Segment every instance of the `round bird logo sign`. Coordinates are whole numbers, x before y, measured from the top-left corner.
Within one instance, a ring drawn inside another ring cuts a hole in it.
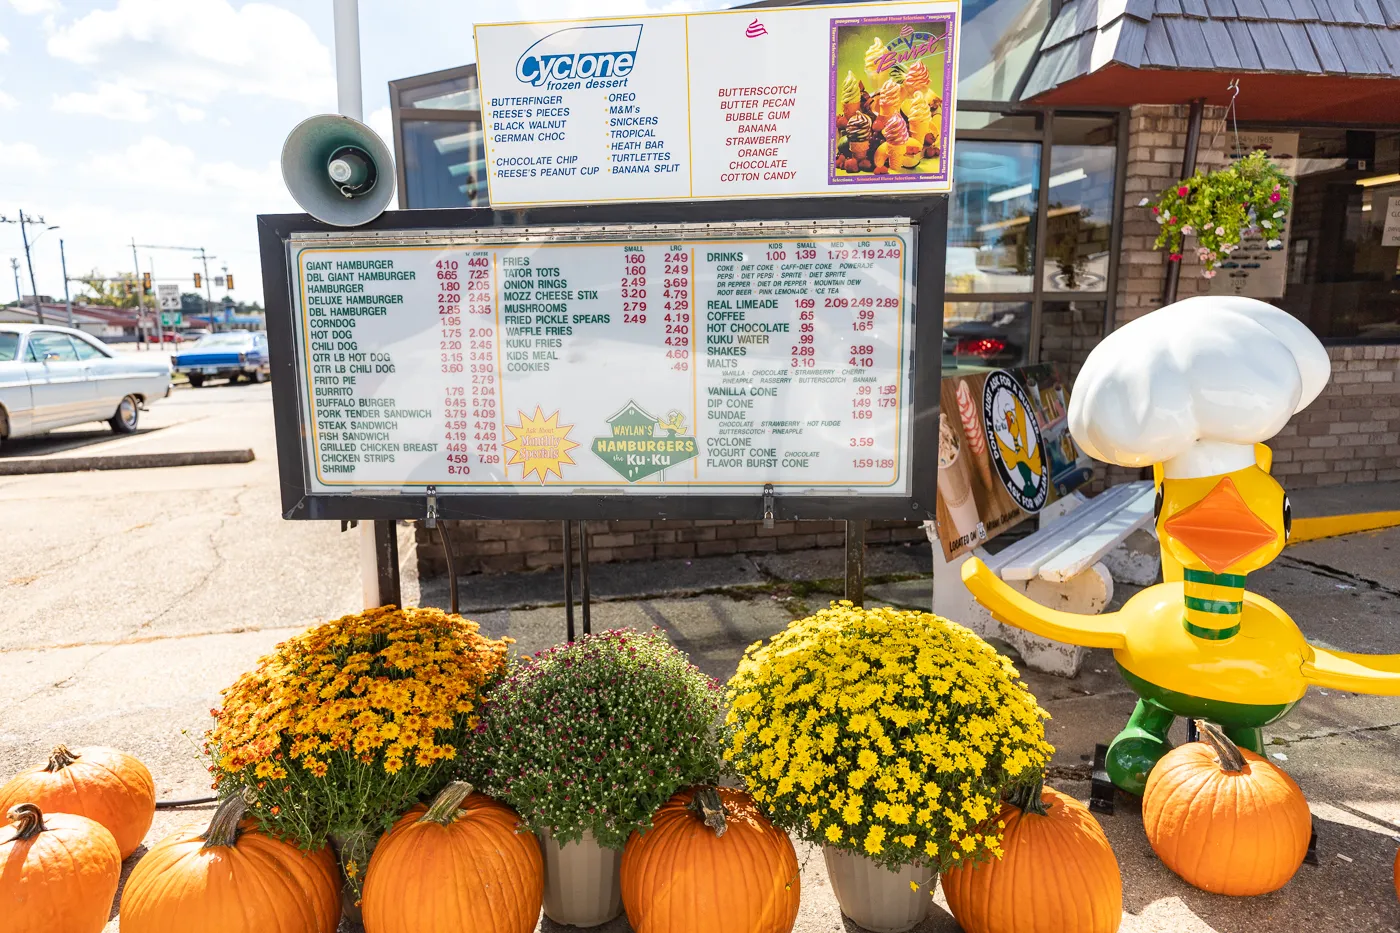
[[[1038,424],[1032,412],[1030,400],[1024,389],[1008,372],[998,371],[988,375],[983,392],[983,417],[988,433],[994,440],[988,449],[998,474],[1013,501],[1026,512],[1038,512],[1048,501],[1049,481]]]

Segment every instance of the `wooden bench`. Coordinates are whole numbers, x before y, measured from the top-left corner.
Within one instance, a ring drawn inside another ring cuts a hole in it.
[[[1101,561],[1133,532],[1152,523],[1155,489],[1150,480],[1116,486],[1090,499],[1076,493],[1056,501],[1039,514],[1039,530],[992,555],[979,547],[972,552],[1000,577],[1044,605],[1064,611],[1091,614],[1101,612],[1113,598],[1113,578]],[[1082,664],[1088,649],[1052,641],[997,622],[971,595],[961,581],[961,568],[969,554],[945,563],[933,521],[923,523],[933,548],[935,613],[967,626],[984,638],[997,638],[1016,648],[1029,668],[1074,677]]]

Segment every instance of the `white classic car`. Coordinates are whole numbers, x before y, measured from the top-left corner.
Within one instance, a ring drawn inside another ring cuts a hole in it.
[[[7,438],[34,435],[65,426],[92,421],[107,421],[114,433],[129,434],[136,430],[140,410],[153,400],[169,396],[171,383],[170,360],[166,354],[117,355],[94,337],[73,329],[45,325],[0,324],[0,444]]]

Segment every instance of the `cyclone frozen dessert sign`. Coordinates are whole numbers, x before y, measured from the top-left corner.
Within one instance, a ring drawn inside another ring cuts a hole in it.
[[[550,90],[574,90],[582,88],[625,87],[627,77],[635,67],[643,24],[624,24],[567,28],[546,35],[527,48],[518,59],[515,72],[517,80],[533,87]]]

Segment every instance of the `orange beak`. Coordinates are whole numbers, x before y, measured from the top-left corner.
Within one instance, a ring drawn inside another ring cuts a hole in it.
[[[1170,518],[1163,526],[1164,531],[1190,549],[1212,572],[1222,573],[1230,566],[1255,551],[1275,541],[1277,534],[1275,530],[1253,513],[1230,478],[1226,476],[1204,498]]]

